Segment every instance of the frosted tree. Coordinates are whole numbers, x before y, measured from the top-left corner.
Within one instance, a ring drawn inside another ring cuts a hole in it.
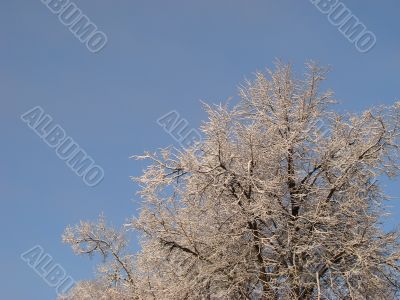
[[[128,254],[126,249],[128,240],[123,229],[117,230],[106,225],[104,217],[102,215],[97,223],[83,222],[74,227],[68,227],[65,231],[63,237],[63,241],[70,244],[77,255],[85,255],[92,256],[98,253],[103,259],[103,264],[98,267],[98,278],[93,281],[86,281],[78,282],[76,286],[66,295],[61,296],[60,300],[66,299],[75,300],[106,300],[111,299],[119,300],[138,299],[133,264],[133,255]]]
[[[188,149],[180,150],[170,148],[136,157],[150,160],[150,164],[141,177],[135,179],[141,186],[142,207],[139,216],[124,228],[136,230],[141,237],[141,250],[135,257],[114,255],[125,243],[122,234],[110,233],[106,227],[85,223],[73,229],[68,229],[63,239],[81,253],[112,253],[111,267],[106,268],[98,280],[79,284],[66,299],[85,299],[79,295],[90,295],[90,289],[103,290],[107,299],[398,299],[400,287],[400,264],[399,231],[385,232],[382,227],[382,220],[388,214],[387,203],[389,199],[381,189],[378,180],[383,176],[395,178],[399,168],[399,147],[400,103],[390,107],[376,107],[358,115],[337,113],[329,108],[335,103],[330,92],[321,92],[320,86],[326,75],[326,69],[307,63],[307,73],[300,79],[294,77],[290,66],[278,63],[275,71],[269,71],[267,76],[259,72],[253,81],[246,82],[239,90],[240,102],[231,109],[228,105],[206,106],[209,118],[201,128],[204,138],[201,142]],[[103,238],[111,242],[100,242]]]

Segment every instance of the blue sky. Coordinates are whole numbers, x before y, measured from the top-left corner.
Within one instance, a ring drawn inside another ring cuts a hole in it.
[[[294,64],[296,70],[302,70],[304,61],[312,59],[333,67],[326,86],[332,87],[341,103],[340,108],[355,111],[379,104],[389,104],[400,98],[400,35],[399,1],[342,1],[377,37],[376,47],[363,55],[307,0],[288,0],[150,1],[75,1],[76,5],[108,36],[108,43],[100,52],[93,54],[76,38],[40,0],[0,0],[0,127],[2,142],[0,161],[0,226],[1,230],[0,287],[2,299],[54,299],[56,292],[19,258],[21,253],[38,244],[76,280],[94,277],[94,261],[74,256],[69,247],[61,243],[61,235],[65,227],[82,219],[95,220],[102,211],[113,224],[119,225],[137,212],[138,204],[137,188],[128,177],[140,174],[143,164],[130,160],[129,156],[176,143],[155,121],[170,110],[177,110],[195,129],[205,117],[199,101],[219,102],[237,94],[237,86],[256,71],[271,67],[275,57]],[[41,106],[105,171],[104,179],[97,187],[89,187],[20,119],[20,115],[35,106]],[[388,192],[397,198],[400,190],[395,183],[384,181]],[[394,215],[388,227],[400,217],[400,204],[393,201]],[[136,243],[132,241],[132,248],[137,249]]]

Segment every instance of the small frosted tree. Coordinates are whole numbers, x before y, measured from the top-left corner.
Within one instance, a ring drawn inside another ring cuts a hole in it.
[[[123,234],[110,231],[104,226],[86,223],[67,230],[64,240],[72,245],[78,253],[92,253],[111,254],[112,258],[96,281],[78,284],[66,299],[85,299],[79,295],[90,295],[90,289],[103,292],[104,299],[397,299],[399,295],[400,255],[398,231],[384,232],[381,222],[387,212],[385,204],[388,199],[376,180],[382,176],[395,177],[398,171],[400,105],[373,108],[358,115],[336,113],[328,108],[334,103],[331,92],[320,92],[320,84],[325,79],[326,69],[307,63],[307,72],[302,79],[295,79],[289,66],[278,63],[275,71],[269,73],[269,78],[258,72],[254,81],[246,82],[240,89],[240,102],[231,109],[227,105],[205,106],[210,119],[202,125],[203,141],[190,148],[182,150],[166,148],[155,154],[146,153],[137,159],[149,159],[151,163],[142,176],[134,179],[141,185],[142,206],[138,217],[125,227],[135,229],[141,237],[141,251],[134,257],[120,254],[125,244]]]

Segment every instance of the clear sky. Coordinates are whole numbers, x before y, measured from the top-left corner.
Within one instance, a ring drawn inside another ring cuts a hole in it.
[[[38,244],[76,280],[94,277],[94,262],[86,258],[74,256],[69,247],[61,243],[61,235],[65,227],[82,219],[94,220],[102,211],[113,224],[119,225],[137,212],[138,204],[137,188],[128,176],[140,174],[143,164],[130,160],[129,156],[177,143],[155,122],[159,117],[174,109],[189,121],[189,126],[196,128],[205,117],[199,101],[219,102],[237,94],[237,86],[256,71],[271,67],[275,57],[294,64],[296,70],[302,70],[304,61],[312,59],[333,67],[326,86],[332,87],[341,103],[340,108],[355,111],[379,104],[389,104],[400,98],[400,17],[400,2],[396,0],[343,1],[376,37],[376,46],[366,53],[359,53],[354,45],[347,40],[309,0],[225,0],[179,1],[171,0],[77,1],[73,2],[108,36],[108,44],[98,53],[91,53],[40,0],[0,0],[0,129],[1,133],[0,178],[0,213],[1,247],[0,298],[5,300],[40,299],[54,299],[56,293],[20,258],[20,254]],[[89,187],[57,157],[56,153],[20,119],[20,115],[35,106],[41,106],[105,171],[104,181],[94,187]],[[383,181],[391,195],[398,197],[400,190],[395,183]],[[400,203],[394,201],[394,216],[387,227],[400,218]],[[133,240],[132,249],[138,249]]]

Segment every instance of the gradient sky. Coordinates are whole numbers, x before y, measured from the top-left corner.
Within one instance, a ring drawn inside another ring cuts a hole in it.
[[[21,253],[38,244],[76,280],[94,277],[94,261],[74,255],[68,246],[61,244],[61,235],[65,227],[82,219],[95,220],[101,212],[116,226],[137,212],[137,187],[128,177],[140,174],[143,164],[130,160],[129,156],[176,143],[155,121],[170,110],[177,110],[195,129],[205,117],[199,100],[211,103],[223,101],[232,96],[237,98],[237,86],[256,71],[271,67],[275,57],[293,63],[296,70],[301,71],[306,60],[312,59],[333,67],[326,86],[333,89],[341,103],[338,109],[357,111],[378,104],[389,104],[400,98],[400,24],[398,0],[374,1],[343,1],[377,38],[377,44],[370,52],[362,54],[307,0],[227,0],[177,1],[173,0],[75,1],[77,5],[108,37],[108,45],[97,54],[90,53],[40,0],[0,0],[0,128],[1,134],[0,177],[0,211],[1,247],[0,298],[10,300],[35,299],[54,299],[56,292],[19,258]],[[21,114],[39,104],[105,171],[105,179],[97,187],[87,187],[20,118]],[[387,191],[397,199],[400,191],[396,183],[384,181]],[[394,201],[394,214],[387,226],[394,224],[400,215],[400,203]],[[138,249],[137,243],[133,240],[131,249]]]

